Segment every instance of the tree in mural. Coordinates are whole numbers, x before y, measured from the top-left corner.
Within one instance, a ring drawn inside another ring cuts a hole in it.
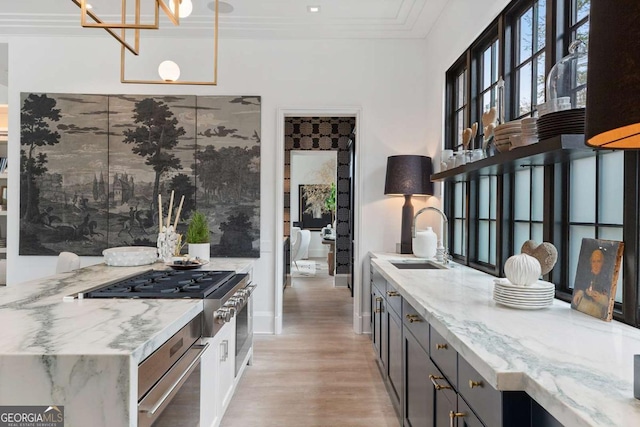
[[[251,225],[249,216],[243,212],[228,217],[226,222],[222,222],[219,227],[223,233],[220,241],[221,255],[231,255],[241,253],[250,253],[252,250],[252,238],[249,232]]]
[[[135,123],[139,125],[133,130],[129,129],[124,132],[125,139],[122,141],[127,144],[134,144],[132,152],[146,158],[145,164],[152,166],[155,174],[151,212],[157,212],[157,197],[160,187],[160,179],[163,173],[173,170],[182,169],[181,161],[170,151],[178,144],[179,137],[186,133],[183,127],[178,127],[178,120],[164,102],[147,98],[135,104],[133,118]]]
[[[21,151],[21,179],[26,189],[26,194],[22,195],[21,212],[22,218],[30,221],[38,217],[39,212],[38,199],[38,189],[34,178],[43,175],[46,171],[47,157],[45,153],[36,153],[36,147],[59,144],[60,134],[56,131],[50,130],[48,121],[59,121],[61,117],[60,110],[55,108],[57,103],[55,99],[50,98],[46,95],[30,94],[24,101],[21,111],[21,143],[24,147]]]
[[[259,147],[246,148],[236,147],[223,147],[217,151],[213,146],[208,146],[203,150],[196,152],[196,166],[197,176],[204,190],[205,201],[209,201],[211,197],[233,203],[240,201],[245,196],[254,196],[260,188],[254,188],[259,181],[255,179],[259,174],[259,162],[254,161],[259,157]]]
[[[195,204],[194,195],[195,191],[190,177],[186,174],[180,173],[172,178],[168,186],[167,196],[169,196],[172,190],[174,191],[177,199],[184,195],[184,200],[181,213],[181,218],[188,218],[190,214],[195,208]]]

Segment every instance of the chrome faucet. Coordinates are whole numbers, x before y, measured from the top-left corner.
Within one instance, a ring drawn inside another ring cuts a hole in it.
[[[444,212],[437,208],[433,207],[426,207],[419,210],[415,215],[413,219],[411,231],[413,239],[416,237],[416,221],[419,215],[424,212],[428,210],[432,210],[438,212],[441,216],[443,220],[443,232],[442,243],[444,247],[444,251],[442,263],[447,264],[449,263],[448,242],[448,221],[447,217]]]

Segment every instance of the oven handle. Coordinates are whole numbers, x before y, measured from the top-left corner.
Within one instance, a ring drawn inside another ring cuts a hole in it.
[[[191,361],[186,369],[182,373],[172,386],[169,387],[167,391],[163,393],[159,400],[152,405],[144,405],[144,398],[139,405],[139,412],[147,413],[149,417],[154,416],[158,409],[163,406],[166,401],[172,397],[181,385],[185,382],[187,378],[195,368],[200,361],[200,357],[209,346],[209,342],[204,345],[197,344],[192,346],[190,350],[193,349],[198,350],[196,354],[190,357]],[[180,359],[165,375],[171,375],[172,371],[180,366]],[[188,351],[183,357],[187,357],[190,351]],[[151,395],[151,390],[148,394]],[[162,378],[159,383],[162,381]]]

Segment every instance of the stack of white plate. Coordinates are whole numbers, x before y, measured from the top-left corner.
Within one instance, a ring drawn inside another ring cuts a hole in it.
[[[500,152],[504,152],[509,151],[511,145],[510,136],[519,136],[521,133],[521,122],[517,120],[498,125],[494,131],[495,138],[494,142],[496,147]]]
[[[532,144],[538,142],[537,121],[538,119],[535,117],[530,117],[522,119],[521,124],[521,132],[522,132],[519,146],[524,146]]]
[[[539,309],[547,307],[553,304],[555,293],[555,284],[540,280],[529,286],[521,286],[512,284],[508,279],[502,279],[494,279],[495,284],[494,289],[493,298],[495,302],[508,307],[520,309]]]

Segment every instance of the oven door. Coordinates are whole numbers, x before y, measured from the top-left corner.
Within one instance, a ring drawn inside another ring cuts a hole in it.
[[[246,288],[248,292],[244,306],[237,311],[235,316],[236,320],[236,376],[237,376],[253,343],[252,298],[251,294],[255,286],[250,285]]]
[[[138,427],[173,427],[177,426],[186,427],[195,427],[200,425],[200,386],[201,382],[200,367],[201,356],[210,344],[202,345],[195,344],[174,364],[139,402],[138,407]]]

